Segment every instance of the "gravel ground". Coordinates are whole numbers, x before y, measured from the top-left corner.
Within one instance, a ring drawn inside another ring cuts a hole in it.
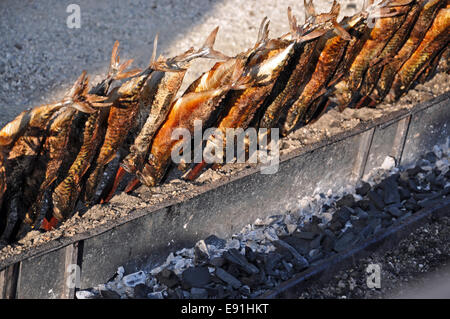
[[[326,284],[314,284],[307,289],[298,297],[303,298],[437,298],[450,298],[450,217],[442,217],[433,220],[417,229],[400,242],[397,247],[381,255],[373,255],[360,261],[355,267],[341,271]],[[369,288],[366,281],[367,277],[366,269],[369,264],[377,264],[381,267],[380,282],[380,288]]]
[[[154,36],[159,32],[159,52],[171,56],[182,52],[192,46],[200,46],[211,30],[216,26],[220,26],[216,48],[228,55],[234,55],[251,46],[255,41],[260,22],[266,14],[271,20],[271,36],[284,34],[288,29],[286,10],[288,6],[292,6],[300,21],[303,21],[303,2],[291,0],[250,0],[246,1],[238,0],[138,0],[134,1],[106,0],[97,1],[79,0],[72,2],[55,0],[25,1],[3,0],[0,4],[0,46],[2,50],[0,57],[0,128],[25,109],[43,103],[49,103],[61,97],[65,91],[81,73],[85,69],[93,76],[103,74],[107,69],[112,46],[115,40],[119,40],[123,59],[134,58],[136,66],[145,67],[150,57]],[[79,4],[81,13],[81,29],[71,29],[67,27],[66,21],[69,14],[65,10],[70,3]],[[211,67],[212,63],[204,60],[194,64],[186,76],[184,87],[201,73]],[[355,13],[357,8],[362,8],[361,4],[353,5],[360,0],[341,0],[342,6],[341,15]],[[332,0],[316,0],[315,5],[318,12],[327,11],[331,7]]]

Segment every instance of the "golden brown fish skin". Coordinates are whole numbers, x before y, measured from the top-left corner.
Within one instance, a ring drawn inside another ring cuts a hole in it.
[[[437,14],[431,26],[428,30],[419,46],[407,61],[403,65],[397,73],[387,99],[392,101],[397,99],[410,88],[419,75],[428,65],[436,55],[448,45],[450,37],[450,7],[448,4],[447,7],[440,10]]]
[[[344,54],[348,41],[339,36],[335,36],[327,41],[318,59],[317,63],[310,79],[303,89],[299,97],[289,109],[285,121],[282,132],[285,135],[291,131],[298,121],[304,119],[305,114],[308,107],[318,96],[320,92],[327,84],[332,77],[340,60]]]
[[[157,83],[156,93],[151,104],[150,114],[135,140],[134,144],[131,146],[129,155],[124,159],[121,165],[127,172],[134,173],[142,168],[156,130],[160,127],[166,118],[170,108],[170,106],[182,83],[187,70],[179,72],[165,72],[158,84]]]
[[[372,91],[376,85],[380,76],[383,67],[386,61],[391,60],[405,42],[420,12],[424,0],[414,3],[408,13],[404,17],[404,19],[401,25],[385,46],[377,58],[376,62],[371,65],[368,69],[360,89],[360,94],[363,96],[368,96]]]
[[[0,147],[3,149],[8,146],[9,146],[14,142],[17,137],[21,135],[26,128],[30,119],[31,108],[20,113],[15,119],[4,126],[0,132]]]
[[[379,56],[385,45],[401,25],[404,18],[405,13],[409,10],[409,6],[403,6],[396,8],[398,14],[394,16],[384,17],[377,19],[375,26],[371,30],[369,38],[365,42],[361,50],[354,60],[349,69],[346,77],[335,86],[336,90],[334,94],[335,99],[341,109],[346,107],[351,103],[354,96],[359,90],[365,74],[371,63],[373,61]]]
[[[107,122],[107,128],[103,143],[96,161],[96,165],[86,182],[86,190],[85,198],[89,201],[94,194],[98,181],[104,170],[104,166],[110,162],[114,157],[116,153],[127,137],[128,133],[135,123],[139,110],[139,97],[143,86],[153,70],[149,70],[147,73],[134,77],[123,84],[119,89],[117,93],[119,98],[114,103],[110,109]]]
[[[444,1],[440,0],[432,0],[424,3],[412,29],[406,41],[394,57],[393,60],[384,66],[378,81],[371,95],[371,99],[379,103],[382,101],[388,93],[391,87],[395,77],[395,75],[405,62],[413,53],[419,45],[428,29],[431,25],[434,17],[439,9],[443,6]]]
[[[142,171],[137,173],[138,177],[142,183],[150,187],[154,186],[160,182],[164,175],[171,161],[171,151],[178,145],[184,141],[180,140],[172,140],[172,134],[175,129],[180,128],[185,128],[192,134],[194,130],[194,120],[201,120],[203,124],[210,122],[213,117],[219,112],[218,107],[221,101],[229,90],[231,86],[227,86],[216,89],[200,92],[194,92],[186,94],[174,102],[172,107],[166,120],[157,133],[154,138],[149,158]]]
[[[251,86],[243,90],[230,91],[231,98],[227,102],[229,105],[227,113],[220,121],[217,128],[224,134],[227,128],[241,128],[246,129],[249,125],[257,111],[264,101],[264,99],[271,91],[277,78],[284,68],[286,62],[294,52],[295,43],[286,41],[281,41],[275,39],[270,41],[259,51],[266,51],[257,57],[258,61],[249,61],[247,66],[254,66],[244,73],[257,81]],[[277,43],[270,43],[272,41]],[[268,51],[266,47],[270,48]]]

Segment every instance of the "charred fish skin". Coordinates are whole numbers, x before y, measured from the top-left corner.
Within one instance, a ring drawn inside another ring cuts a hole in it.
[[[348,42],[352,39],[346,30],[354,27],[361,22],[360,18],[348,21],[344,21],[346,27],[340,27],[345,31],[339,30],[343,34],[329,35],[318,58],[315,68],[309,81],[303,89],[299,97],[294,103],[287,114],[286,121],[283,128],[283,133],[285,135],[293,129],[299,120],[309,120],[316,111],[316,108],[308,108],[327,86],[329,82],[333,77],[335,73],[339,63],[344,55]],[[336,20],[333,21],[337,24]]]
[[[409,59],[405,62],[396,75],[392,86],[388,96],[388,100],[397,100],[403,93],[409,89],[420,73],[437,54],[448,45],[450,37],[450,8],[448,4],[447,7],[440,10],[437,14],[431,26],[428,30],[419,46]]]
[[[147,69],[139,74],[134,76],[123,84],[114,92],[110,93],[113,97],[114,102],[109,111],[106,133],[101,146],[99,154],[96,160],[96,164],[90,174],[86,181],[85,194],[85,202],[90,204],[95,193],[99,179],[103,173],[105,166],[113,159],[120,147],[126,139],[130,131],[136,123],[140,105],[140,97],[145,83],[155,70],[163,71],[170,70],[165,63],[155,61],[157,44],[157,37],[155,37],[152,56],[150,64]]]
[[[405,15],[409,8],[408,6],[400,6],[395,8],[395,15],[391,15],[377,19],[373,28],[371,29],[369,37],[365,42],[361,50],[355,58],[348,71],[348,76],[346,77],[336,85],[336,90],[334,97],[340,108],[342,109],[350,105],[359,90],[365,74],[372,61],[376,60],[379,55],[382,51],[385,45],[400,27]]]
[[[432,0],[430,1],[421,2],[421,9],[416,21],[406,41],[396,54],[392,61],[384,66],[378,81],[371,95],[372,101],[381,102],[386,97],[393,83],[395,76],[398,71],[406,61],[414,52],[421,42],[426,32],[430,27],[437,12],[443,5],[445,1],[439,0]]]
[[[368,96],[377,84],[383,67],[386,62],[392,59],[396,53],[401,48],[410,32],[420,12],[423,1],[418,1],[412,4],[411,8],[405,16],[401,25],[385,46],[377,58],[375,62],[373,61],[367,72],[360,89],[360,96]]]
[[[81,147],[76,157],[70,167],[65,178],[56,187],[52,195],[53,209],[53,216],[59,221],[63,220],[70,216],[80,195],[81,189],[81,181],[91,165],[93,159],[103,136],[103,125],[109,112],[108,103],[102,105],[98,103],[97,106],[101,105],[103,109],[98,109],[89,115],[84,125],[82,136],[83,136]],[[120,65],[120,58],[118,52],[119,41],[116,41],[112,51],[110,66],[108,73],[103,80],[89,91],[88,93],[97,97],[102,97],[106,96],[113,81],[122,78],[130,76],[134,76],[137,71],[124,72],[127,67],[131,64],[133,60],[129,60]]]
[[[56,117],[50,125],[48,136],[44,145],[42,154],[47,158],[43,161],[47,163],[44,170],[45,172],[43,180],[39,187],[36,198],[30,210],[25,214],[24,222],[31,225],[36,219],[40,212],[43,196],[46,191],[53,183],[56,180],[60,166],[65,157],[67,151],[66,147],[68,142],[72,119],[77,111],[72,108],[65,108],[60,114],[56,114]]]
[[[83,135],[83,144],[74,162],[70,167],[68,175],[55,189],[52,196],[53,202],[53,216],[60,221],[67,218],[71,213],[78,199],[78,196],[81,190],[81,185],[80,181],[90,166],[94,153],[98,145],[98,137],[99,127],[97,123],[98,116],[91,114],[86,122]]]
[[[260,127],[269,129],[277,125],[281,117],[284,110],[289,110],[301,91],[312,75],[315,62],[318,58],[321,46],[325,44],[321,37],[326,32],[329,27],[328,23],[331,16],[327,14],[316,15],[312,2],[307,3],[305,0],[306,15],[305,24],[301,28],[297,26],[296,18],[292,15],[291,8],[288,8],[288,15],[291,32],[292,37],[296,43],[292,57],[286,64],[287,71],[292,70],[288,76],[287,80],[284,84],[283,74],[281,75],[279,84],[275,82],[274,89],[276,91],[270,94],[263,107],[264,113],[259,123]],[[330,13],[333,13],[338,7],[338,3],[334,2]],[[282,88],[279,93],[277,86]]]

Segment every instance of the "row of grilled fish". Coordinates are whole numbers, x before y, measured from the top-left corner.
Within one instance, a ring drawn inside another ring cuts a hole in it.
[[[194,121],[201,120],[204,128],[216,127],[224,133],[227,128],[280,128],[283,135],[316,119],[330,106],[347,107],[373,106],[384,100],[395,101],[418,81],[423,81],[433,74],[440,60],[448,72],[450,25],[450,6],[448,0],[378,0],[370,2],[361,12],[338,22],[339,4],[335,1],[329,13],[317,14],[311,1],[305,0],[305,22],[300,26],[289,7],[288,12],[290,31],[279,38],[269,38],[269,22],[266,18],[262,21],[256,43],[252,48],[231,58],[213,49],[218,27],[213,31],[199,50],[192,48],[173,58],[156,57],[157,37],[149,66],[142,70],[126,71],[132,62],[119,63],[118,42],[114,45],[109,70],[103,81],[89,89],[88,78],[84,71],[62,101],[25,111],[0,131],[0,233],[2,241],[10,241],[22,236],[31,228],[50,229],[72,215],[78,203],[90,204],[109,200],[125,177],[125,191],[129,192],[141,183],[151,187],[162,181],[172,163],[171,155],[184,141],[171,139],[174,129],[181,128],[194,132]],[[191,61],[198,58],[212,58],[220,61],[191,84],[181,97],[176,97]],[[189,180],[195,179],[206,165],[204,161],[190,168],[185,177]],[[211,136],[204,147],[212,147],[219,137]],[[103,172],[109,167],[113,171],[112,178]]]

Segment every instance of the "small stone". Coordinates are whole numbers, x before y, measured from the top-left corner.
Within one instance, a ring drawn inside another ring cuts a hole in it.
[[[204,240],[199,240],[194,247],[194,259],[196,262],[197,263],[203,262],[209,260],[210,257],[208,249]]]
[[[94,299],[98,296],[92,292],[84,290],[81,290],[76,292],[76,298],[79,299]]]
[[[295,224],[290,224],[286,225],[286,226],[288,234],[290,234],[294,233],[297,229],[298,226]]]
[[[381,168],[385,170],[389,170],[395,167],[395,159],[393,157],[387,156],[386,156],[381,166]]]

